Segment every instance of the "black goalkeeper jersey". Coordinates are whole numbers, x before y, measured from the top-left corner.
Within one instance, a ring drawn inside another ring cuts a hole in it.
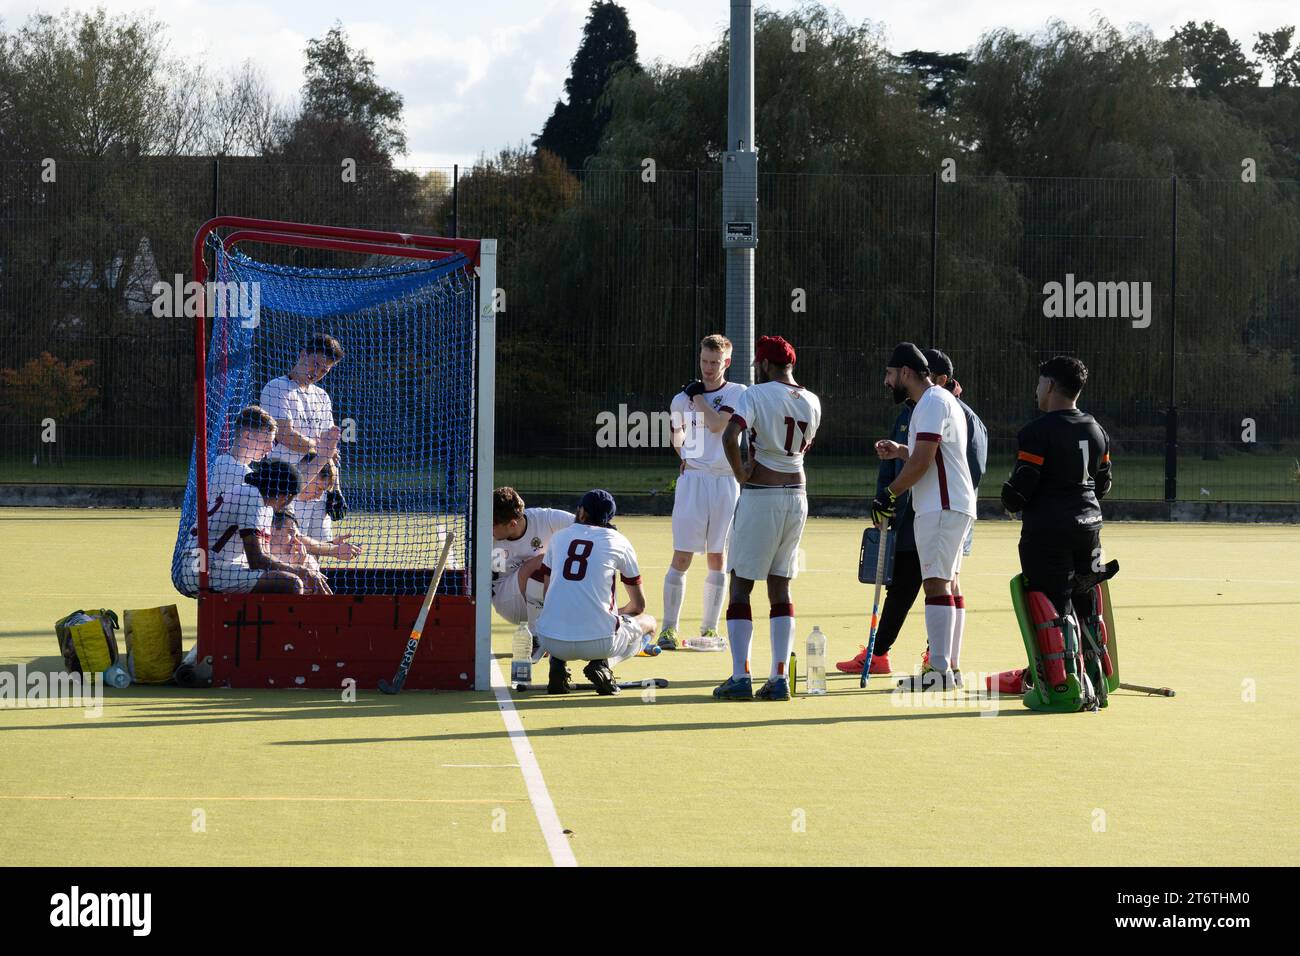
[[[1022,510],[1024,531],[1060,531],[1083,527],[1101,527],[1102,516],[1098,501],[1111,489],[1109,437],[1091,415],[1076,408],[1046,413],[1023,428],[1018,435],[1018,455],[1011,482],[1026,500]]]

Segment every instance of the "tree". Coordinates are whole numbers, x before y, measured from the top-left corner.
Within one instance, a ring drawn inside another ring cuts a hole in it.
[[[1257,86],[1261,70],[1245,56],[1238,42],[1232,39],[1225,29],[1208,20],[1198,25],[1192,20],[1174,32],[1173,41],[1182,58],[1184,77],[1200,90],[1217,91],[1233,88]]]
[[[99,391],[87,381],[84,372],[94,364],[91,360],[75,360],[65,363],[46,351],[19,367],[0,370],[0,410],[12,416],[17,424],[31,426],[36,436],[36,461],[43,457],[48,462],[54,459],[62,460],[63,444],[57,440],[57,429],[66,425],[68,419],[84,410]],[[52,442],[42,435],[45,420],[52,420],[55,431]]]
[[[570,74],[564,85],[567,102],[558,101],[542,132],[534,141],[534,146],[559,156],[569,168],[582,168],[589,157],[595,154],[610,113],[601,98],[610,79],[622,69],[638,71],[636,34],[630,28],[626,10],[611,0],[593,0],[584,26],[582,42],[570,65]]]
[[[901,55],[900,60],[920,77],[927,90],[920,103],[924,108],[946,112],[950,107],[953,93],[967,72],[970,62],[966,54],[944,54],[932,51],[912,50]]]
[[[1277,87],[1293,87],[1300,86],[1300,45],[1293,51],[1291,46],[1295,30],[1295,26],[1285,26],[1271,32],[1262,32],[1258,34],[1253,49],[1268,65],[1273,75],[1273,85]]]
[[[755,14],[755,125],[761,168],[766,172],[907,172],[928,169],[952,151],[947,132],[933,114],[915,108],[927,91],[916,75],[887,51],[881,30],[869,23],[851,24],[842,15],[817,4],[784,13],[761,7]],[[594,167],[620,168],[638,167],[644,157],[654,157],[659,169],[684,169],[714,165],[726,149],[728,46],[725,34],[693,63],[682,67],[658,63],[644,71],[618,73],[610,82],[606,95],[611,114]],[[792,43],[797,34],[804,42]]]
[[[136,156],[151,152],[168,126],[163,69],[166,59],[162,24],[146,15],[136,14],[111,17],[101,8],[92,13],[66,11],[58,16],[37,13],[1,45],[0,67],[0,152],[8,156],[45,156],[96,159],[112,156]]]
[[[290,162],[335,163],[345,158],[352,158],[359,164],[375,163],[389,166],[395,157],[406,152],[406,140],[402,119],[403,99],[399,93],[381,86],[375,78],[373,61],[363,51],[352,47],[341,24],[337,23],[323,37],[308,40],[301,112],[291,125],[281,154]]]

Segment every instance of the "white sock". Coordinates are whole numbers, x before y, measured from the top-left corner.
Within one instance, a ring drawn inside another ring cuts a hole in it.
[[[949,670],[952,650],[955,621],[955,609],[952,595],[926,598],[925,613],[929,652],[929,664],[932,669],[941,672]]]
[[[737,678],[750,676],[749,660],[752,642],[753,628],[750,606],[746,604],[733,604],[728,607],[726,623],[729,647],[733,663],[732,677]]]
[[[788,678],[790,656],[794,642],[795,621],[793,603],[772,605],[769,622],[772,651],[771,678]]]
[[[726,575],[720,571],[709,571],[706,577],[704,588],[704,594],[703,615],[701,627],[701,631],[717,630],[724,600],[726,593]]]
[[[678,570],[670,566],[665,575],[663,589],[663,602],[664,606],[663,623],[663,628],[677,628],[684,597],[686,577],[686,572]]]
[[[955,670],[959,669],[962,643],[966,613],[965,609],[964,596],[958,595],[955,599],[955,621],[950,663],[951,667]]]

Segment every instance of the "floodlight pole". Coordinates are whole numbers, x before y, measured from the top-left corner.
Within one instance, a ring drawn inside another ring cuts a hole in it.
[[[733,357],[729,380],[751,385],[754,341],[755,283],[755,251],[757,244],[757,153],[754,143],[754,71],[753,0],[730,0],[728,137],[723,157],[723,207],[722,240],[725,252],[725,316],[726,334],[733,344]]]

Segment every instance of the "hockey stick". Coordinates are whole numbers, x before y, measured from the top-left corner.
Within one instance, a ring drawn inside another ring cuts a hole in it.
[[[887,525],[881,525],[875,580],[875,589],[868,645],[867,646],[860,681],[860,688],[865,688],[869,679],[875,641],[879,620],[879,612],[881,595],[884,579],[888,537],[889,530]]]
[[[1157,695],[1171,698],[1175,696],[1175,691],[1169,688],[1159,688],[1121,682],[1118,686],[1121,689],[1143,692],[1149,695]]]
[[[454,532],[449,532],[433,577],[422,603],[419,613],[411,632],[403,655],[392,683],[380,679],[378,687],[383,693],[393,695],[401,691],[406,680],[432,604],[449,556],[454,539]]]
[[[625,680],[616,682],[621,690],[635,690],[651,686],[660,689],[670,686],[668,680],[663,678],[647,678],[640,680]],[[525,692],[535,690],[546,690],[546,684],[528,684],[518,683],[514,685],[515,692]],[[575,690],[595,690],[594,685],[585,682],[572,685]]]

